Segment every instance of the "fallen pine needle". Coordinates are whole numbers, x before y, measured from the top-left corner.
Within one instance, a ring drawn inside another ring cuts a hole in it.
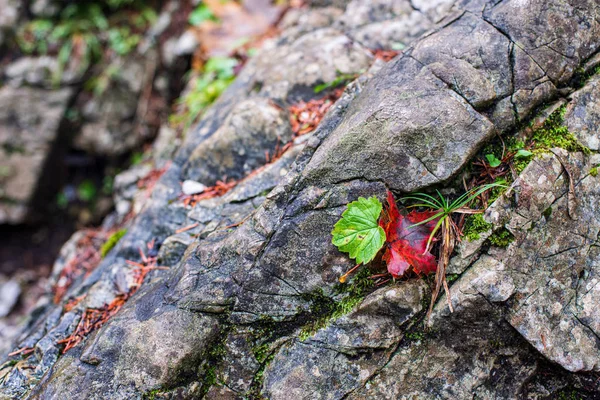
[[[34,348],[26,347],[19,349],[8,354],[9,358],[10,357],[21,354],[24,355],[32,353],[34,350]]]
[[[195,228],[200,225],[198,224],[200,223],[195,223],[190,225],[189,225],[185,227],[179,229],[174,232],[177,234],[182,233]]]

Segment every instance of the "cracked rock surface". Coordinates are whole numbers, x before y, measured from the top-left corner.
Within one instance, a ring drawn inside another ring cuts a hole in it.
[[[537,107],[561,97],[568,101],[565,123],[592,151],[598,135],[594,114],[599,106],[593,77],[579,91],[572,87],[578,69],[600,49],[600,6],[593,0],[492,0],[378,1],[318,2],[303,14],[295,10],[284,17],[282,35],[268,41],[187,137],[151,193],[126,193],[138,199],[138,213],[122,239],[90,275],[74,283],[61,304],[42,304],[13,348],[33,348],[26,368],[10,365],[0,384],[0,398],[63,399],[195,398],[222,399],[267,398],[275,399],[458,398],[507,399],[556,397],[563,388],[590,389],[600,368],[599,257],[600,214],[597,209],[600,181],[591,171],[600,163],[599,156],[556,149],[536,156],[507,192],[492,205],[485,216],[496,229],[508,229],[515,240],[503,249],[481,243],[470,247],[468,257],[454,262],[462,267],[451,288],[454,313],[449,313],[445,297],[438,300],[428,332],[421,325],[431,289],[421,279],[397,282],[356,295],[357,277],[344,286],[337,279],[354,264],[331,244],[330,231],[348,203],[362,196],[385,197],[387,188],[399,193],[448,184],[495,135],[514,135],[518,123],[531,120]],[[154,240],[161,265],[170,267],[150,272],[139,291],[101,328],[63,356],[56,341],[73,332],[86,308],[98,307],[119,295],[119,282],[128,282],[132,273],[125,260],[139,260],[138,248]],[[361,75],[351,83],[314,132],[292,139],[286,105],[316,97],[314,86],[335,79],[338,72]],[[226,175],[243,179],[226,195],[185,206],[178,198],[183,180],[190,179],[209,185]],[[375,59],[371,50],[384,48],[400,42],[406,49],[387,64]],[[293,144],[281,158],[265,166],[264,152],[274,148],[279,140]],[[55,268],[55,276],[73,254],[68,243]],[[65,313],[66,298],[86,297]],[[129,190],[124,178],[122,194]]]

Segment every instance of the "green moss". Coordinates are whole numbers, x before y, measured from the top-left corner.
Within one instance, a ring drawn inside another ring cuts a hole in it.
[[[573,80],[570,86],[577,89],[582,88],[589,79],[595,75],[600,73],[600,65],[587,72],[581,67],[576,70],[574,75]]]
[[[155,400],[159,394],[163,393],[164,392],[160,389],[154,389],[144,394],[143,399],[146,400]]]
[[[235,69],[240,62],[234,58],[224,57],[211,57],[205,64],[200,74],[195,77],[188,92],[177,100],[179,107],[179,113],[171,115],[170,120],[172,124],[181,125],[187,130],[193,124],[209,105],[213,103],[232,82],[235,78]]]
[[[344,85],[353,80],[358,76],[355,74],[339,74],[333,81],[324,83],[317,85],[314,89],[314,93],[317,94],[328,89],[335,88],[339,86]]]
[[[508,246],[513,240],[514,242],[514,237],[510,231],[505,228],[501,228],[492,233],[488,240],[491,244],[495,246],[504,248]]]
[[[104,258],[115,246],[122,237],[127,233],[127,229],[122,229],[112,234],[102,246],[100,250],[102,258]]]
[[[589,172],[589,174],[593,177],[597,177],[598,175],[598,168],[596,165],[595,167],[591,168]]]
[[[403,336],[406,338],[410,340],[417,340],[422,341],[425,337],[425,333],[420,331],[416,331],[412,332],[408,332]]]
[[[35,19],[21,26],[16,35],[15,39],[16,43],[25,54],[43,55],[47,54],[56,55],[58,67],[52,78],[54,84],[59,85],[63,71],[70,62],[75,59],[80,72],[84,73],[94,63],[102,61],[109,57],[108,54],[126,55],[134,50],[142,39],[144,30],[154,23],[157,17],[156,12],[142,1],[100,0],[81,2],[72,2],[64,7],[56,17]]]
[[[584,399],[576,390],[572,389],[564,389],[557,393],[557,399],[562,400],[580,400]]]
[[[549,116],[540,128],[534,130],[533,134],[531,139],[534,145],[534,150],[538,152],[548,150],[554,147],[559,147],[571,152],[581,151],[585,154],[590,154],[590,149],[582,145],[564,124],[564,117],[566,110],[566,105],[563,105]]]
[[[311,301],[311,306],[309,314],[311,320],[303,326],[299,336],[300,340],[305,340],[340,317],[347,314],[355,308],[363,299],[373,286],[373,281],[368,277],[372,274],[368,268],[362,268],[349,283],[339,284],[334,287],[334,292],[342,298],[337,301],[323,294],[322,290],[316,290],[309,294],[305,295],[305,299]]]
[[[544,210],[542,214],[546,219],[550,218],[550,217],[552,213],[552,209],[553,208],[549,207],[548,208]]]
[[[225,325],[220,331],[218,340],[213,345],[209,352],[205,357],[206,361],[204,368],[199,398],[204,398],[211,387],[217,383],[217,370],[219,366],[226,354],[226,341],[229,334],[233,328],[229,325]]]
[[[460,275],[458,274],[448,274],[447,273],[446,278],[447,283],[451,283],[455,281],[459,278]]]
[[[260,399],[264,398],[260,395],[264,380],[264,372],[275,356],[275,352],[271,352],[263,361],[255,374],[250,388],[248,392],[248,398],[256,399]]]
[[[467,217],[465,223],[463,230],[463,236],[469,241],[474,241],[480,239],[480,234],[488,231],[492,228],[492,224],[485,221],[482,214],[474,214]]]

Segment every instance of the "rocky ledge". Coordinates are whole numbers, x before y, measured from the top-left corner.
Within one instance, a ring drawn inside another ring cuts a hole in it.
[[[281,22],[282,35],[268,41],[187,137],[172,161],[162,168],[153,189],[134,192],[137,215],[127,223],[127,232],[95,270],[71,284],[59,304],[43,303],[14,346],[1,371],[0,398],[63,399],[151,398],[268,399],[462,398],[498,399],[597,396],[600,349],[599,279],[600,181],[597,175],[600,108],[595,72],[600,46],[600,5],[594,0],[353,1],[317,2],[309,9],[290,11]],[[435,187],[451,190],[456,178],[495,137],[526,139],[551,121],[580,143],[538,150],[505,192],[487,209],[479,239],[464,240],[450,263],[452,314],[446,298],[439,299],[426,328],[423,314],[431,292],[425,280],[411,279],[372,288],[363,272],[341,285],[337,280],[353,263],[332,245],[330,231],[348,203],[363,195],[385,198],[387,188],[398,194]],[[337,74],[357,75],[312,134],[297,136],[289,124],[288,105],[317,98],[312,88],[335,79]],[[92,311],[119,298],[127,300],[120,310],[63,355],[64,343]],[[219,197],[183,202],[181,182],[188,180],[210,186],[229,177],[242,180]],[[56,278],[78,251],[74,237],[55,266]],[[400,44],[404,50],[388,63],[372,55]],[[281,157],[270,160],[280,143],[291,143]],[[488,239],[499,234],[508,239],[502,243]]]

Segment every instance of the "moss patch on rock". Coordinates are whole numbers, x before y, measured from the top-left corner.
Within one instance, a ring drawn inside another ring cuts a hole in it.
[[[102,246],[100,250],[102,258],[104,258],[115,246],[122,237],[127,233],[127,229],[122,229],[120,230],[115,232],[111,235],[109,237],[106,241]]]
[[[566,105],[563,105],[551,114],[542,125],[542,126],[534,130],[531,139],[534,146],[534,151],[546,151],[554,147],[559,147],[571,152],[581,151],[585,154],[590,154],[590,149],[580,143],[574,135],[568,129],[564,124],[564,118],[566,110]]]
[[[501,228],[492,233],[492,234],[488,239],[489,243],[494,246],[499,247],[506,248],[514,240],[514,236],[509,230],[505,228]]]
[[[337,284],[334,288],[334,292],[341,298],[337,300],[323,294],[322,290],[317,290],[305,295],[305,298],[311,302],[310,315],[312,316],[311,320],[302,327],[299,337],[300,340],[305,340],[340,317],[347,314],[351,311],[360,303],[373,287],[373,281],[369,278],[371,271],[367,268],[362,268],[349,283],[343,284]]]
[[[462,232],[464,237],[469,241],[474,241],[480,239],[480,234],[488,231],[492,228],[492,224],[485,221],[482,214],[474,214],[468,216],[465,221],[465,224]]]

